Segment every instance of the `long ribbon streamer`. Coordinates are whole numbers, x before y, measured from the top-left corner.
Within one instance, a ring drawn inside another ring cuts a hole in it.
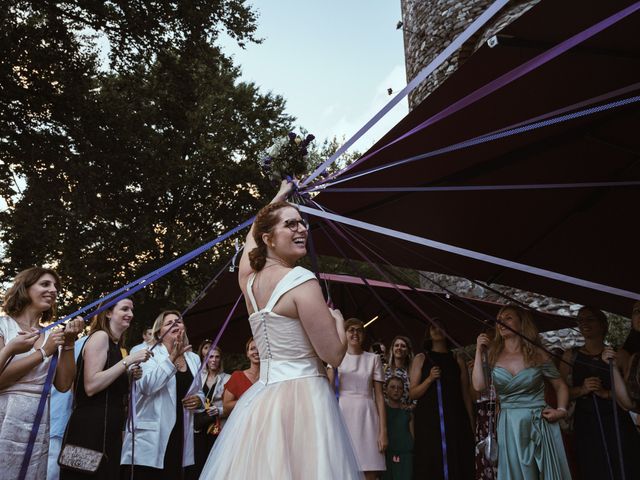
[[[300,185],[305,186],[321,174],[343,154],[390,110],[413,90],[467,41],[472,36],[490,20],[502,7],[508,3],[508,0],[496,0],[434,59],[422,70],[417,74],[415,78],[362,127],[329,158],[318,167]]]
[[[33,425],[29,437],[26,450],[24,455],[19,473],[18,480],[25,480],[28,470],[40,425],[47,403],[58,360],[58,352],[56,351],[51,358],[49,366],[43,387],[43,391],[40,398]]]
[[[300,210],[314,216],[327,219],[384,235],[400,239],[450,253],[520,271],[587,288],[617,295],[633,299],[640,300],[640,293],[630,291],[567,275],[490,255],[432,240],[369,223],[305,206],[300,206]]]
[[[48,330],[86,312],[91,308],[104,302],[108,299],[110,300],[86,316],[90,318],[114,305],[119,301],[130,296],[134,293],[150,284],[154,281],[188,262],[223,241],[252,224],[255,217],[252,217],[239,225],[228,231],[211,241],[178,258],[158,269],[97,300],[90,304],[43,328],[41,332]]]
[[[201,372],[208,362],[219,342],[240,302],[244,295],[241,293],[229,313],[210,347],[207,355],[201,364],[197,372],[194,376],[193,382],[187,392],[186,396],[196,395],[202,388],[202,383]],[[185,408],[183,411],[183,433],[182,458],[184,459],[188,437],[190,435],[194,435],[187,428],[189,416],[191,413]]]
[[[612,182],[600,182],[566,183],[534,184],[489,185],[450,186],[434,187],[352,187],[330,188],[323,189],[323,192],[344,193],[362,193],[385,192],[436,192],[459,191],[483,191],[526,190],[578,189],[585,188],[597,188],[620,187],[640,186],[640,181],[616,181]]]
[[[609,363],[609,371],[611,382],[611,387],[610,392],[612,404],[613,412],[614,426],[616,434],[617,448],[619,460],[620,476],[620,480],[626,480],[626,476],[622,441],[620,433],[620,425],[618,415],[618,406],[616,398],[614,368],[617,368],[611,360]]]
[[[443,400],[441,380],[438,378],[436,381],[437,388],[438,408],[440,420],[440,428],[442,449],[443,465],[443,469],[444,479],[448,480],[449,476],[448,460],[447,455],[447,446],[444,415],[443,406]]]
[[[524,126],[510,127],[476,137],[425,153],[388,163],[338,178],[329,182],[320,182],[304,191],[307,192],[320,191],[329,187],[371,174],[406,164],[452,152],[519,134],[526,133],[537,129],[555,125],[564,122],[640,102],[640,95],[627,98],[571,113],[532,123],[528,123]]]
[[[610,480],[614,480],[611,458],[609,453],[608,444],[605,434],[603,422],[598,403],[597,399],[594,393],[591,393],[590,395],[592,399],[596,413],[596,417],[598,422],[602,443],[603,448],[607,462]]]

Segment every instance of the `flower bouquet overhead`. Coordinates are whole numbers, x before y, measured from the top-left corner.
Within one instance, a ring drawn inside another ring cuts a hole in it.
[[[309,148],[310,143],[315,139],[314,135],[310,134],[303,138],[294,132],[289,132],[287,136],[278,138],[274,142],[265,152],[259,161],[260,166],[262,173],[274,183],[278,183],[288,177],[292,178],[295,177],[300,178],[312,171],[319,162],[315,155],[310,155]]]

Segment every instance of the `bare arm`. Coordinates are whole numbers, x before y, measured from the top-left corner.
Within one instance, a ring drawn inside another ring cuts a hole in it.
[[[469,382],[469,377],[465,362],[459,354],[457,357],[457,361],[461,372],[460,381],[462,392],[463,400],[470,420],[470,424],[473,429],[474,422],[472,405]]]
[[[74,352],[74,344],[77,337],[84,327],[84,321],[82,317],[78,317],[73,320],[68,322],[64,328],[64,347],[60,352],[53,383],[56,389],[61,392],[65,392],[70,389],[75,379],[76,373],[76,366]]]
[[[635,403],[631,398],[628,393],[625,382],[616,362],[618,355],[612,348],[608,347],[603,351],[602,356],[603,360],[608,363],[613,362],[613,376],[612,380],[614,388],[615,388],[616,400],[620,407],[628,411],[635,408]]]
[[[225,389],[223,396],[223,410],[224,416],[228,417],[230,415],[238,400],[232,393]]]
[[[332,390],[334,389],[335,381],[335,369],[330,366],[327,366],[326,371],[330,387],[331,385]]]
[[[409,428],[411,436],[415,439],[414,426],[414,416],[412,412],[410,415],[410,417]]]
[[[626,350],[622,348],[617,353],[616,363],[618,367],[621,371],[624,378],[627,379],[631,356]]]
[[[384,452],[388,445],[387,429],[386,412],[383,391],[382,382],[374,381],[374,393],[376,406],[379,418],[379,424],[378,447],[380,452]]]
[[[472,373],[472,383],[475,390],[479,392],[484,391],[488,386],[486,384],[482,356],[483,349],[487,348],[490,342],[489,337],[483,333],[478,336],[473,370]]]
[[[12,385],[19,381],[23,376],[43,362],[43,358],[40,351],[36,351],[28,355],[19,359],[14,359],[7,365],[5,370],[0,375],[0,390]],[[50,334],[42,347],[45,351],[45,354],[49,357],[57,350],[58,346],[63,344],[64,340],[62,331],[57,331]],[[0,349],[5,350],[4,338],[0,336]],[[13,354],[7,355],[7,359]]]
[[[420,353],[414,359],[411,366],[409,397],[412,400],[418,400],[424,395],[435,380],[440,377],[440,371],[439,367],[432,367],[429,376],[424,381],[420,382],[423,367],[425,359],[426,359],[424,354]]]
[[[239,280],[241,290],[246,294],[245,290],[249,275],[253,272],[250,265],[249,254],[257,245],[253,237],[254,231],[254,227],[253,224],[246,238],[243,252],[238,267],[238,282]],[[288,182],[287,180],[283,180],[279,190],[270,203],[273,203],[281,201],[286,201],[293,188],[293,182]]]
[[[104,331],[98,331],[92,335],[87,341],[83,351],[84,371],[84,384],[86,393],[89,397],[93,396],[107,388],[124,373],[126,373],[127,366],[139,363],[149,358],[150,354],[146,349],[139,350],[135,353],[124,358],[127,365],[121,361],[107,369],[103,370],[106,363],[109,346],[109,339],[108,334]]]
[[[340,366],[346,352],[346,335],[344,331],[342,315],[337,311],[331,311],[325,303],[319,283],[315,280],[310,280],[297,287],[293,291],[293,298],[301,322],[318,356],[325,362],[334,367]]]

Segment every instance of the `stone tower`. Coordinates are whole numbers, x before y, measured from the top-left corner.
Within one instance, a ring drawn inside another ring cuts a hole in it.
[[[493,2],[492,0],[401,0],[406,72],[408,82],[431,61]],[[424,82],[409,95],[409,108],[412,109],[422,101],[464,62],[471,54],[496,33],[520,16],[541,0],[512,0],[477,33],[472,37]]]

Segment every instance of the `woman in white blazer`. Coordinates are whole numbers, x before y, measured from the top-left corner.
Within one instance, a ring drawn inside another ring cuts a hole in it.
[[[134,467],[135,479],[172,480],[181,478],[181,468],[186,467],[186,478],[190,478],[190,470],[194,460],[193,411],[201,408],[203,404],[201,395],[185,396],[200,366],[200,359],[195,353],[191,352],[184,325],[178,311],[164,311],[157,318],[153,327],[154,339],[161,342],[153,351],[153,355],[143,366],[142,378],[136,383],[137,397],[136,402]],[[128,476],[132,459],[132,434],[125,430],[121,461]],[[183,426],[187,429],[186,439],[183,457]],[[188,412],[186,424],[183,419],[184,411]]]

